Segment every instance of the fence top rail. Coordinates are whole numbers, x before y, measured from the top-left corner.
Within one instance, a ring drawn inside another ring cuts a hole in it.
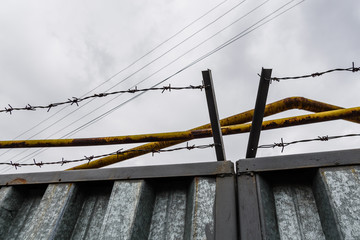
[[[255,172],[265,172],[281,170],[298,169],[314,168],[335,166],[354,165],[360,165],[360,149],[353,149],[349,150],[333,151],[313,153],[299,154],[267,157],[255,158],[241,159],[236,162],[236,170],[237,174],[247,174]]]
[[[223,161],[221,162],[207,162],[182,164],[162,165],[152,166],[130,167],[117,168],[97,169],[63,171],[43,172],[16,174],[8,174],[0,175],[0,186],[20,185],[31,184],[41,184],[75,182],[100,181],[126,180],[135,179],[165,178],[170,177],[184,177],[207,176],[213,176],[234,175],[234,164],[230,161]]]

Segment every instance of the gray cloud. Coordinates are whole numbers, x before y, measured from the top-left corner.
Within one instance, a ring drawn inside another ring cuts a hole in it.
[[[48,103],[82,95],[115,74],[220,2],[196,1],[141,1],[131,2],[107,1],[103,2],[91,1],[37,1],[38,4],[3,1],[0,6],[0,76],[2,87],[0,91],[0,106]],[[256,96],[258,77],[261,67],[273,68],[273,75],[278,76],[305,74],[337,67],[349,67],[352,61],[360,64],[357,31],[360,22],[358,1],[351,0],[346,3],[335,1],[312,1],[308,0],[276,19],[167,81],[174,86],[181,86],[201,83],[201,70],[210,68],[213,72],[220,116],[224,117],[253,108]],[[175,93],[147,93],[121,108],[97,123],[74,135],[74,137],[85,137],[173,131],[191,128],[209,121],[204,92],[191,91]],[[246,28],[288,1],[270,1],[260,9],[167,67],[150,77],[155,72],[261,3],[246,1],[241,7],[130,78],[113,90],[127,89],[148,77],[139,87],[148,87],[164,79]],[[342,106],[356,106],[359,101],[358,88],[358,74],[340,73],[312,79],[275,83],[271,85],[268,102],[298,95]],[[60,137],[130,98],[129,94],[123,95],[105,105],[107,98],[91,102],[57,124],[53,123],[75,110],[73,105],[60,112],[45,124],[24,135],[28,137],[49,126],[47,130],[34,138]],[[354,124],[341,121],[269,131],[262,134],[261,143],[278,141],[282,137],[290,141],[300,138],[311,138],[319,135],[352,133],[360,129]],[[232,7],[240,1],[230,0],[216,10],[134,65],[106,83],[94,92],[104,91],[133,73]],[[1,116],[2,139],[11,139],[58,111],[54,109],[48,113],[41,111]],[[155,157],[145,156],[118,165],[133,165],[215,160],[214,151],[210,149],[161,154]],[[39,161],[55,161],[62,157],[75,158],[112,151],[129,146],[111,146],[86,148],[52,149],[34,157]],[[285,154],[348,148],[355,148],[359,142],[356,138],[325,143],[296,145],[285,150]],[[248,134],[224,138],[228,159],[235,160],[244,157]],[[0,156],[1,161],[15,160],[24,155],[13,158],[20,150],[14,150]],[[259,156],[278,155],[280,150],[259,150]],[[306,114],[302,111],[291,111],[280,116]],[[211,143],[210,138],[193,143]],[[67,130],[54,133],[74,122]],[[20,171],[35,171],[28,168]]]

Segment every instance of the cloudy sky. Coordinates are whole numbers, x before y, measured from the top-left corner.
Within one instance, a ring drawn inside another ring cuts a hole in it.
[[[254,108],[261,67],[273,69],[273,77],[301,75],[336,68],[350,68],[352,61],[359,67],[360,57],[360,2],[356,0],[339,1],[331,0],[275,0],[253,1],[246,0],[186,1],[181,0],[93,1],[18,1],[3,0],[0,4],[0,108],[4,109],[9,104],[14,107],[22,107],[27,104],[44,105],[86,95],[109,91],[126,90],[133,87],[146,88],[157,84],[190,64],[191,66],[160,85],[184,86],[202,84],[201,70],[212,69],[220,119]],[[7,113],[0,113],[1,140],[22,139],[68,138],[112,136],[186,130],[209,122],[205,93],[198,90],[170,92],[147,92],[124,105],[123,103],[136,95],[126,94],[81,103],[79,107],[73,106],[52,108],[49,112],[45,110]],[[359,106],[360,73],[342,72],[311,79],[286,81],[271,84],[267,103],[293,96],[300,96],[344,107]],[[0,162],[32,162],[34,158],[38,161],[48,162],[107,153],[137,145],[115,145],[115,146],[39,149],[0,150]],[[261,132],[260,144],[279,142],[280,138],[290,141],[327,135],[339,135],[351,133],[360,133],[360,126],[339,119],[338,121]],[[215,161],[214,149],[207,149],[156,154],[153,158],[150,154],[112,166],[130,166],[208,161]],[[269,156],[357,148],[360,142],[360,137],[325,142],[297,144],[286,148],[283,154],[280,149],[260,149],[257,156]],[[227,159],[234,161],[245,157],[248,134],[223,137]],[[23,167],[17,170],[7,167],[0,167],[0,174],[16,172],[61,170],[73,166],[69,164],[62,167]],[[235,36],[241,36],[237,40],[201,61],[192,65],[196,61]],[[306,114],[306,111],[293,110],[267,118],[269,119]],[[211,138],[190,142],[197,145],[213,143]],[[93,124],[86,124],[109,111],[110,113]],[[119,106],[115,112],[110,110]]]

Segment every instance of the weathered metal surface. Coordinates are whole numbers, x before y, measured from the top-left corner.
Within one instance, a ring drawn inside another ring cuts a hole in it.
[[[214,239],[214,210],[215,204],[216,182],[214,178],[195,178],[191,184],[189,193],[189,197],[187,201],[186,223],[185,226],[185,238],[193,240]]]
[[[23,181],[17,181],[18,186],[2,187],[0,191],[0,239],[227,239],[237,239],[237,230],[242,239],[360,239],[360,201],[359,166],[336,166],[359,163],[360,149],[333,152],[279,157],[280,160],[266,158],[274,163],[276,167],[272,168],[264,163],[264,159],[254,159],[253,173],[246,170],[237,174],[237,192],[235,188],[234,176],[227,163],[216,162],[202,165],[206,170],[197,169],[198,175],[186,176],[180,172],[196,174],[189,170],[191,165],[195,168],[201,166],[193,163],[183,168],[179,165],[175,168],[167,166],[151,175],[148,170],[132,169],[126,173],[139,178],[131,180],[111,180],[116,172],[105,172],[109,169],[66,172],[68,181],[78,175],[80,179],[68,184],[28,184],[28,179],[22,175],[13,177]],[[89,182],[89,175],[97,174],[104,174],[101,180],[98,175],[93,179],[106,181]],[[238,194],[238,210],[236,214],[235,194]],[[45,173],[37,173],[39,179],[44,180]],[[201,173],[210,174],[204,178]],[[240,159],[238,169],[242,169]],[[316,163],[309,166],[310,160]],[[149,176],[142,180],[140,176]]]
[[[280,184],[273,187],[273,191],[275,200],[276,212],[280,237],[283,240],[287,239],[292,240],[310,239],[325,240],[325,236],[323,232],[316,204],[312,191],[311,186],[301,185]]]
[[[42,140],[30,140],[30,142],[22,141],[6,141],[0,142],[0,147],[17,147],[32,147],[44,145],[45,146],[59,146],[64,145],[71,146],[70,142],[76,146],[106,144],[113,144],[161,140],[162,141],[150,143],[130,149],[132,152],[126,152],[93,161],[89,164],[84,164],[71,168],[69,170],[92,168],[97,168],[105,166],[148,153],[186,141],[196,138],[212,137],[212,133],[210,124],[204,125],[184,132],[180,132],[126,136],[103,138],[75,139],[53,140]],[[286,118],[272,121],[268,121],[263,124],[263,130],[275,128],[330,120],[342,118],[349,121],[360,123],[359,111],[355,109],[348,109],[343,111],[329,112],[318,115],[307,115],[291,118]],[[335,110],[341,110],[341,107],[336,106],[300,97],[291,97],[266,105],[264,112],[264,116],[269,116],[287,110],[296,108],[316,112]],[[250,130],[251,124],[242,124],[251,121],[254,111],[251,110],[220,120],[220,125],[223,126],[222,130],[222,134],[234,134],[246,132]],[[181,140],[170,140],[171,139],[183,139]]]
[[[4,236],[7,234],[8,230],[11,226],[14,219],[14,215],[16,215],[23,201],[23,197],[19,191],[17,191],[12,187],[6,187],[0,189],[0,236]]]
[[[76,222],[75,220],[79,210],[78,206],[79,202],[78,191],[78,187],[73,184],[58,184],[56,185],[49,185],[35,213],[29,222],[17,237],[20,239],[55,239],[53,238],[62,239],[68,239],[73,227]]]
[[[233,240],[237,239],[238,234],[237,229],[238,224],[237,217],[237,212],[233,209],[237,209],[236,204],[236,180],[235,176],[232,175],[228,176],[224,176],[216,178],[215,214],[215,239],[222,239]]]
[[[254,114],[250,131],[247,148],[246,154],[246,158],[254,158],[257,152],[257,148],[260,136],[266,103],[270,82],[271,77],[272,69],[262,69],[261,75],[260,77],[259,84],[256,101],[254,110]]]
[[[99,239],[100,233],[101,228],[104,218],[112,189],[111,188],[112,184],[103,183],[102,185],[94,186],[94,184],[90,187],[82,189],[84,196],[84,200],[73,231],[70,239]]]
[[[239,220],[239,225],[240,239],[262,239],[261,225],[260,214],[258,204],[258,198],[257,187],[256,176],[252,175],[240,175],[237,180],[238,192],[238,198]]]
[[[44,188],[35,188],[29,189],[10,187],[4,187],[0,189],[0,233],[1,239],[18,239],[21,232],[28,228],[32,218],[36,212],[39,205],[44,192]]]
[[[20,140],[4,141],[0,141],[0,148],[28,148],[51,147],[58,147],[81,146],[112,145],[117,144],[138,143],[177,140],[190,139],[192,138],[191,131],[178,132],[145,134],[122,136],[92,138],[65,139],[56,139],[34,140]]]
[[[149,152],[197,138],[212,137],[211,125],[207,124],[187,131],[183,131],[164,133],[158,133],[134,135],[93,138],[65,139],[29,140],[0,141],[0,148],[22,148],[45,147],[89,146],[90,145],[104,145],[117,144],[134,143],[155,142],[143,145],[139,148],[134,148],[131,150],[149,150]],[[267,124],[262,126],[262,130],[312,123],[320,121],[327,121],[337,119],[343,119],[354,122],[360,123],[359,112],[353,107],[354,112],[341,111],[329,113],[322,115],[312,115],[307,118],[307,115],[291,118],[278,119],[277,121],[267,121]],[[287,110],[296,108],[316,112],[336,110],[344,110],[343,108],[300,97],[292,97],[270,104],[266,105],[264,112],[264,116],[269,116]],[[220,124],[222,127],[242,124],[251,121],[255,110],[251,110],[220,120]],[[235,126],[228,128],[222,129],[222,134],[234,134],[246,132],[250,130],[251,124],[247,125]],[[145,151],[143,152],[121,153],[127,158],[149,153]],[[203,131],[195,131],[197,130],[205,130]]]
[[[132,167],[117,168],[97,169],[66,171],[45,172],[40,174],[38,173],[10,174],[0,175],[0,186],[33,184],[50,183],[82,182],[87,181],[116,180],[142,179],[176,177],[181,176],[186,177],[203,176],[230,175],[234,173],[234,164],[230,161],[223,161],[221,162],[208,162],[188,164],[178,164],[154,166]],[[23,179],[20,181],[17,179]]]
[[[306,154],[240,160],[237,162],[240,233],[243,239],[360,239],[360,157],[360,149]],[[258,188],[256,193],[254,184]]]
[[[297,169],[301,169],[332,166],[351,165],[360,165],[360,149],[352,149],[354,150],[349,150],[333,151],[317,153],[300,154],[288,155],[284,156],[266,157],[250,159],[243,159],[239,160],[236,164],[237,169],[236,170],[237,173],[262,172],[267,172],[281,170]]]
[[[262,125],[262,130],[267,130],[287,127],[315,123],[335,120],[340,119],[344,119],[342,118],[349,117],[360,116],[360,106],[355,108],[343,109],[317,113],[286,118],[264,121]],[[222,127],[222,133],[225,135],[235,134],[248,132],[251,128],[251,124],[239,124],[235,125]],[[202,134],[206,134],[206,130],[196,130],[196,137],[194,138],[199,138]]]
[[[205,90],[208,108],[211,125],[215,146],[215,150],[218,162],[219,161],[224,161],[226,158],[223,141],[222,134],[220,126],[216,100],[212,77],[211,70],[208,69],[207,71],[202,71],[203,80],[205,85]]]
[[[153,207],[154,198],[155,196],[152,188],[145,183],[142,179],[141,181],[124,181],[115,182],[109,202],[103,224],[102,223],[99,239],[145,239],[149,232],[150,223]]]
[[[332,211],[331,215],[335,224],[333,227],[339,231],[340,239],[360,239],[360,179],[359,181],[360,173],[360,169],[358,165],[357,167],[329,168],[321,169],[320,172],[318,181],[322,181],[327,195],[328,204],[332,208],[327,210]]]
[[[183,133],[186,135],[181,136],[181,132],[176,132],[177,136],[172,135],[175,133],[164,134],[160,134],[161,140],[166,140],[168,141],[156,142],[147,144],[131,149],[136,151],[119,154],[120,155],[109,157],[91,162],[91,164],[84,164],[70,169],[96,168],[108,165],[134,157],[149,153],[150,152],[181,143],[190,139],[185,137],[190,135],[194,137],[207,137],[211,136],[211,131],[197,132],[194,130],[207,129],[211,128],[210,123],[193,129],[189,132]],[[340,107],[300,97],[291,97],[267,105],[264,112],[264,116],[269,116],[284,111],[297,108],[315,112],[343,109]],[[74,139],[60,140],[67,144],[71,142],[76,142],[75,146],[94,144],[105,144],[103,143],[118,144],[124,142],[129,142],[129,136],[120,136],[118,140],[117,137],[81,139],[74,141]],[[220,120],[220,126],[227,126],[249,122],[253,116],[253,109],[245,112]],[[146,134],[144,139],[144,135],[140,136],[134,136],[133,140],[138,142],[149,141],[154,141],[155,139],[149,138],[150,136]],[[35,144],[26,144],[23,140],[15,143],[22,147],[34,147]],[[359,117],[344,117],[344,119],[358,123],[360,123]],[[239,129],[235,130],[245,132],[250,129],[250,125],[246,126],[242,126],[243,130]],[[12,145],[12,141],[4,141],[3,147]],[[50,143],[46,143],[47,139],[43,141],[44,146],[49,146]],[[169,139],[175,139],[180,138],[184,140],[177,140],[169,141]],[[226,134],[231,134],[231,129],[224,130],[230,132]],[[40,144],[38,140],[34,140],[37,144]],[[137,153],[136,150],[143,150]],[[151,137],[157,137],[155,135]],[[55,145],[59,146],[60,144]]]
[[[216,184],[216,177],[194,177],[177,179],[137,180],[115,181],[60,184],[49,184],[44,192],[45,185],[31,185],[4,187],[0,189],[0,239],[160,239],[192,239],[214,239]]]
[[[360,107],[355,108],[342,109],[324,112],[280,119],[274,120],[264,121],[262,125],[262,130],[266,130],[285,127],[314,123],[354,117],[360,116]],[[184,140],[159,142],[151,143],[130,149],[132,152],[119,153],[121,154],[106,157],[68,169],[71,170],[82,169],[97,168],[109,165],[134,157],[161,149],[173,145],[174,145],[190,139]],[[238,125],[227,126],[221,128],[223,135],[243,133],[248,132],[251,128],[251,124],[236,124]],[[190,131],[193,138],[202,138],[211,136],[211,130],[198,128]]]
[[[182,239],[184,235],[185,227],[186,206],[187,196],[187,186],[183,184],[179,184],[175,189],[174,186],[164,184],[164,185],[159,187],[156,191],[156,197],[154,205],[153,215],[151,221],[149,240],[164,240],[168,239],[171,240]]]
[[[264,239],[280,239],[280,236],[278,226],[278,221],[276,215],[276,211],[274,195],[272,187],[270,182],[266,181],[261,175],[257,174],[256,177],[257,187],[258,201],[260,217],[262,237]]]

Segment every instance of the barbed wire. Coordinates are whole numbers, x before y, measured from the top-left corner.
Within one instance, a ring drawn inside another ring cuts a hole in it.
[[[316,77],[329,73],[340,71],[356,72],[360,71],[360,67],[355,67],[353,61],[352,66],[353,67],[347,68],[338,68],[325,71],[321,72],[318,72],[310,74],[300,76],[286,77],[273,77],[269,80],[272,82],[273,81],[281,82],[279,81],[285,80],[289,80],[300,79],[305,78]]]
[[[7,165],[15,167],[16,171],[18,167],[29,166],[37,166],[41,168],[41,166],[48,165],[59,165],[63,166],[64,164],[81,162],[86,161],[90,162],[95,159],[111,156],[113,156],[126,153],[135,152],[147,152],[152,153],[152,157],[156,153],[170,152],[182,150],[188,149],[187,150],[212,148],[216,145],[214,144],[202,145],[190,145],[187,142],[186,146],[182,147],[175,148],[169,149],[162,149],[158,150],[154,149],[151,150],[147,149],[141,150],[143,149],[126,150],[124,151],[121,149],[115,152],[99,155],[84,156],[83,158],[71,160],[65,160],[63,157],[61,161],[47,162],[38,162],[34,159],[33,158],[33,163],[15,163],[11,161],[9,162],[0,162],[0,165]]]
[[[290,145],[301,143],[311,142],[318,141],[327,141],[335,139],[350,137],[353,137],[360,136],[360,134],[348,134],[344,135],[340,135],[332,136],[325,135],[327,136],[318,136],[317,138],[298,140],[290,142],[284,142],[282,137],[281,139],[281,142],[277,143],[276,142],[272,144],[267,144],[258,146],[258,148],[271,148],[280,147],[282,148],[281,152],[283,152],[285,147],[286,147]]]
[[[168,86],[158,87],[147,88],[139,89],[135,86],[135,88],[126,90],[116,91],[105,93],[99,93],[88,96],[87,96],[80,98],[74,97],[70,98],[66,101],[48,104],[49,105],[36,105],[36,106],[28,104],[24,107],[12,107],[10,104],[2,110],[0,110],[0,113],[3,112],[7,113],[12,114],[13,111],[27,110],[34,111],[37,109],[47,109],[47,113],[48,112],[53,108],[59,106],[68,104],[72,105],[76,104],[75,105],[79,106],[79,103],[85,100],[96,98],[100,98],[105,97],[112,95],[114,95],[126,93],[132,93],[152,91],[161,91],[162,94],[166,91],[172,92],[170,91],[175,90],[183,90],[200,89],[201,91],[207,86],[203,85],[191,85],[184,87],[174,87],[169,84]]]

